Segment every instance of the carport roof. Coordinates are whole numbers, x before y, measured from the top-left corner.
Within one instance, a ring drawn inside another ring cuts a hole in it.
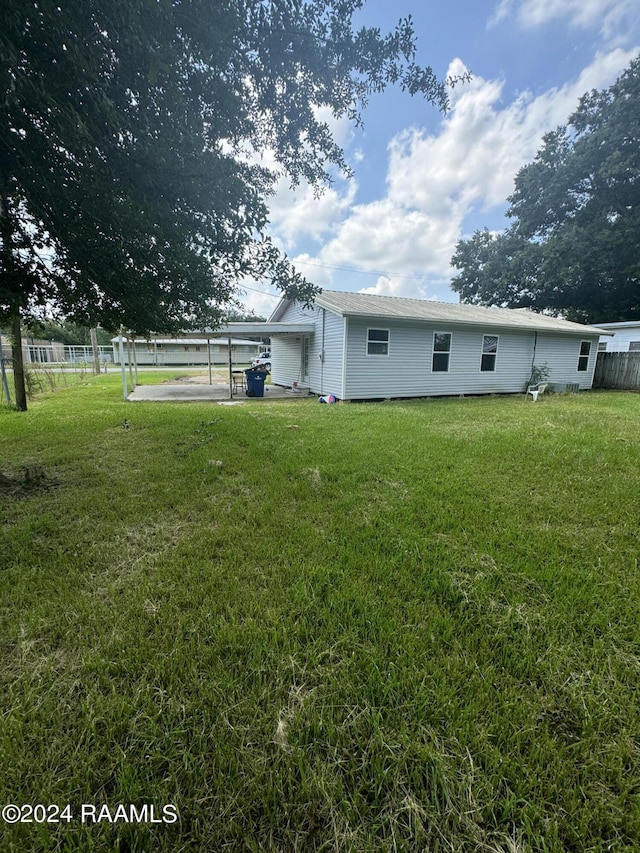
[[[201,331],[185,332],[183,336],[199,336],[207,338],[220,337],[227,337],[237,335],[269,336],[288,334],[306,334],[314,332],[314,325],[309,323],[266,322],[239,322],[228,324],[213,330],[207,329]]]
[[[225,325],[215,329],[208,329],[185,331],[177,334],[173,340],[201,338],[205,343],[207,339],[243,336],[270,337],[275,335],[298,334],[311,334],[314,330],[314,325],[310,323],[263,322],[239,322]],[[156,334],[143,339],[161,341],[166,339],[166,335]],[[112,340],[117,341],[118,335]]]

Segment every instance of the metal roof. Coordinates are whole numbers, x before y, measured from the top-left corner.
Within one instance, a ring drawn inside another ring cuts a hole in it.
[[[601,323],[597,324],[597,328],[601,329],[610,330],[624,329],[628,328],[631,329],[640,328],[640,320],[636,320],[634,321],[628,321],[608,323]]]
[[[203,334],[214,336],[223,336],[233,332],[240,334],[245,334],[265,336],[269,336],[281,334],[304,334],[313,333],[315,326],[311,323],[270,322],[258,321],[256,322],[244,322],[230,323],[213,331],[205,330]]]
[[[164,345],[208,345],[209,339],[205,338],[199,338],[188,336],[177,338],[169,338],[152,336],[149,338],[136,337],[133,343],[140,344],[152,343]],[[259,342],[254,340],[233,338],[231,339],[232,346],[252,346],[258,349],[263,345]],[[228,338],[226,336],[215,342],[225,346],[228,344]],[[111,342],[116,344],[119,340],[119,336],[111,338]]]
[[[471,305],[410,298],[373,295],[369,294],[323,290],[315,299],[316,305],[344,316],[355,316],[388,319],[418,320],[442,323],[493,326],[525,331],[553,332],[578,335],[602,335],[602,329],[536,313],[525,309],[490,308]]]
[[[269,337],[273,335],[298,334],[311,334],[314,330],[314,323],[298,323],[257,321],[232,323],[213,329],[208,328],[181,332],[178,337],[171,339],[183,343],[188,339],[192,342],[205,343],[209,339],[214,339],[218,338],[226,340],[232,335],[249,335],[259,337]],[[137,336],[136,340],[155,340],[159,342],[166,340],[162,335],[152,334],[148,337]],[[257,341],[247,341],[247,343],[255,343],[258,347],[262,345]],[[118,341],[120,336],[115,336],[111,341]],[[125,336],[132,337],[127,332]]]

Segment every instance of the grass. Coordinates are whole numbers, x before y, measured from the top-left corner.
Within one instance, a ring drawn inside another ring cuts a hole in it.
[[[19,483],[21,468],[41,466],[43,477],[3,495],[0,523],[1,684],[0,774],[3,802],[79,804],[175,804],[180,818],[175,824],[79,823],[0,827],[1,850],[174,851],[611,851],[640,849],[640,667],[639,394],[606,392],[550,397],[536,404],[512,397],[322,406],[311,400],[249,402],[242,406],[126,404],[115,374],[36,398],[27,415],[0,409],[0,470]]]

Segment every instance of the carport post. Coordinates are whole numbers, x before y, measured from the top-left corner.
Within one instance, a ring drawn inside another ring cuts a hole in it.
[[[228,356],[229,378],[229,400],[233,399],[233,381],[232,358],[232,340],[229,334],[228,341]]]
[[[210,337],[207,337],[207,345],[208,365],[209,385],[212,385],[212,365],[211,360],[210,341]]]
[[[133,377],[133,362],[131,346],[131,338],[129,334],[127,336],[127,351],[128,355],[129,375],[130,382],[132,390],[135,388]]]
[[[137,354],[136,356],[135,338],[133,344],[133,360],[134,364],[135,382],[135,386],[139,385],[138,377]]]
[[[0,370],[2,377],[2,384],[6,398],[8,404],[11,405],[11,399],[6,373],[4,360],[4,356],[1,339],[0,337]]]
[[[94,365],[94,374],[99,375],[101,372],[100,360],[98,347],[97,340],[97,332],[96,328],[90,328],[90,335],[92,350]]]
[[[120,358],[124,399],[127,400],[128,396],[128,390],[126,377],[126,373],[124,351],[123,328],[124,327],[120,326],[119,339]]]

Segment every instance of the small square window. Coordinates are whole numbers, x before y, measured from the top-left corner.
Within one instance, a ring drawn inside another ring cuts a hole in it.
[[[451,333],[434,333],[432,364],[432,372],[448,372],[449,368],[449,360],[451,348]]]
[[[640,341],[630,341],[629,346],[629,352],[640,352]]]
[[[588,368],[588,364],[591,347],[591,341],[581,341],[577,368],[578,372],[586,372]]]
[[[496,363],[498,347],[498,336],[484,335],[483,338],[483,342],[481,364],[481,372],[494,372],[496,368]]]
[[[389,330],[379,329],[369,329],[367,339],[367,355],[388,355],[389,349]]]

